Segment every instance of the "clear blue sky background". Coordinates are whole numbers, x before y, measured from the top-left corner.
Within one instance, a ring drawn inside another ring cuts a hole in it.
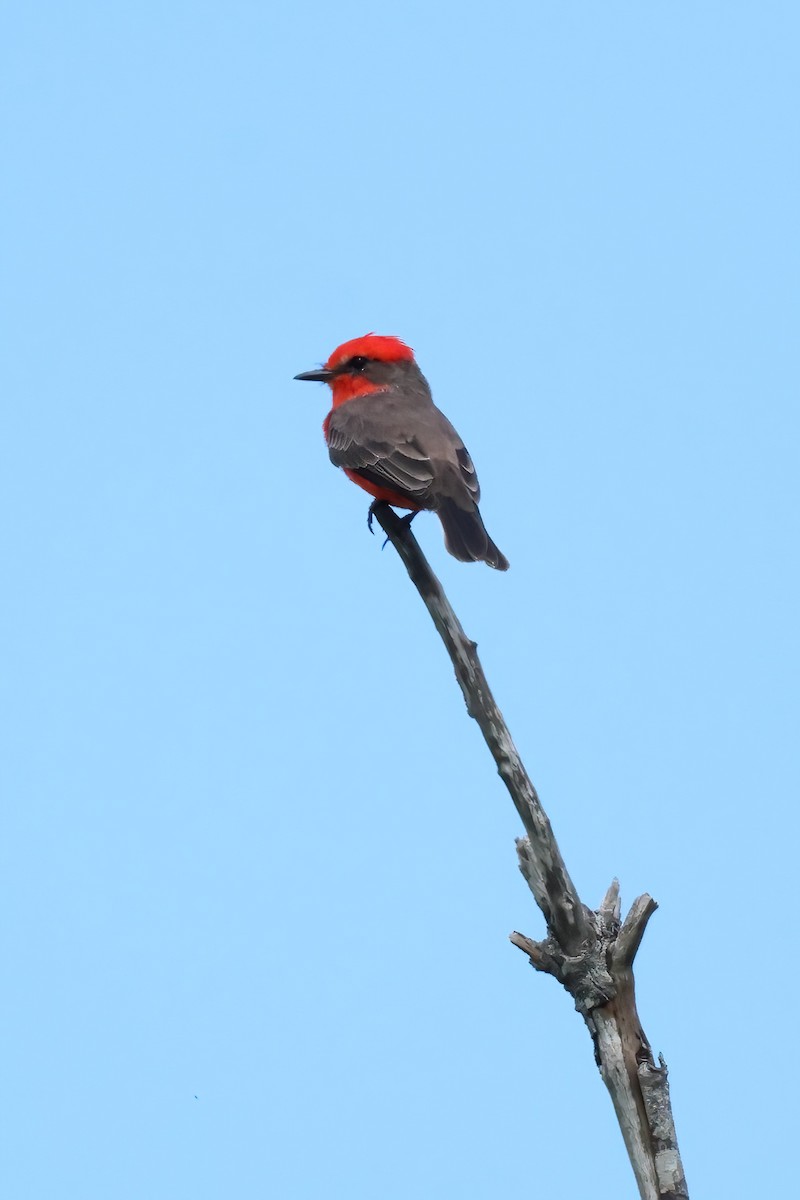
[[[291,381],[345,339],[372,330],[404,336],[478,463],[488,527],[513,564],[506,576],[448,559],[434,517],[414,526],[482,658],[584,898],[595,905],[615,874],[627,903],[645,889],[660,901],[637,963],[644,1029],[671,1066],[675,1112],[692,1194],[731,1198],[782,1193],[796,1136],[796,949],[798,657],[798,8],[790,3],[569,4],[157,3],[4,5],[2,14],[3,336],[0,498],[2,529],[2,979],[4,1194],[12,1200],[169,1200],[546,1196],[617,1200],[636,1191],[585,1029],[566,996],[506,942],[513,928],[540,937],[543,923],[515,866],[516,815],[463,703],[436,635],[396,556],[365,530],[366,499],[329,465],[321,435],[327,389]]]

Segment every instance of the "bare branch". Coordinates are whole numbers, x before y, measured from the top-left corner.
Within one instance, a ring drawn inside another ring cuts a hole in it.
[[[678,1200],[688,1200],[688,1191],[679,1151],[670,1101],[667,1066],[660,1054],[658,1069],[650,1062],[643,1062],[639,1068],[639,1079],[652,1135],[656,1147],[655,1164],[661,1196],[674,1197]]]
[[[631,969],[634,959],[642,940],[649,919],[658,907],[657,902],[646,893],[635,900],[619,932],[615,949],[615,963],[621,968]]]
[[[598,911],[605,920],[619,922],[621,913],[620,890],[619,880],[615,878],[610,885],[599,907]]]
[[[400,555],[432,618],[449,654],[470,715],[477,721],[503,780],[507,787],[528,835],[528,849],[523,872],[550,929],[557,933],[559,942],[573,953],[577,951],[589,933],[584,908],[570,878],[535,788],[526,771],[491,691],[478,658],[476,644],[467,638],[438,580],[432,571],[409,527],[385,504],[377,504],[375,515]]]
[[[546,920],[547,938],[537,942],[516,931],[509,937],[536,969],[555,976],[573,998],[591,1033],[598,1067],[612,1099],[642,1200],[689,1200],[671,1110],[666,1065],[661,1057],[657,1067],[636,1011],[633,962],[656,902],[646,894],[637,898],[622,924],[619,885],[615,878],[596,912],[584,906],[566,869],[547,816],[521,760],[482,670],[475,643],[468,639],[409,527],[383,502],[374,506],[375,515],[400,555],[441,636],[450,657],[470,715],[476,719],[525,828],[526,836],[517,840],[518,864]]]

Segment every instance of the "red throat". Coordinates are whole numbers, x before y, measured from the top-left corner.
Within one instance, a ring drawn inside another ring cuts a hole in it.
[[[358,375],[343,375],[336,377],[330,381],[332,393],[332,403],[334,408],[348,401],[356,398],[385,390],[382,386],[369,381]]]

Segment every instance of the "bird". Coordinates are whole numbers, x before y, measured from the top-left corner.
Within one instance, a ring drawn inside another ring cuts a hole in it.
[[[331,462],[374,498],[369,510],[369,527],[376,502],[384,501],[396,508],[411,510],[405,519],[410,522],[420,510],[433,510],[442,524],[446,549],[461,562],[481,561],[498,570],[507,571],[509,562],[488,535],[479,510],[480,489],[473,461],[454,427],[433,402],[431,390],[416,361],[413,350],[398,337],[371,333],[342,343],[331,354],[322,367],[295,375],[295,380],[327,382],[332,391],[332,407],[322,424]]]

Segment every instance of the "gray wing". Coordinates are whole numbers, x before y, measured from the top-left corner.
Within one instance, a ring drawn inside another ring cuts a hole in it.
[[[462,445],[456,449],[456,457],[459,465],[460,477],[471,497],[477,505],[480,498],[480,488],[474,465],[466,448]]]
[[[416,434],[408,431],[407,424],[391,413],[382,412],[379,419],[358,401],[354,400],[342,405],[331,413],[327,429],[329,456],[334,465],[356,472],[371,482],[406,495],[423,505],[435,476],[432,461]]]
[[[402,397],[361,397],[342,404],[330,414],[327,429],[329,456],[335,465],[358,473],[371,482],[405,494],[425,507],[434,506],[439,495],[447,495],[468,506],[479,501],[480,491],[474,465],[456,430],[433,404],[407,404]]]

